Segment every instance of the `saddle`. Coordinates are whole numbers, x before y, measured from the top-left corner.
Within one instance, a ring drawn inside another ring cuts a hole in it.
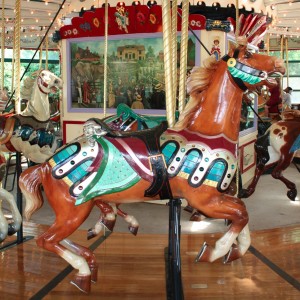
[[[293,120],[294,121],[299,121],[300,123],[300,111],[298,110],[286,110],[282,112],[282,119],[285,121]]]
[[[160,137],[162,134],[168,127],[167,121],[163,121],[162,123],[155,127],[139,131],[123,132],[125,131],[118,131],[111,128],[102,120],[95,118],[90,118],[86,123],[87,128],[94,123],[100,127],[94,127],[93,129],[96,135],[102,136],[104,135],[108,137],[115,138],[132,138],[132,137],[140,139],[145,145],[147,149],[148,153],[148,157],[153,175],[153,181],[150,187],[146,190],[144,195],[147,197],[151,197],[155,196],[159,194],[162,199],[171,199],[171,192],[168,179],[167,167],[165,161],[164,157],[160,149]],[[90,133],[85,135],[91,135],[91,131]]]

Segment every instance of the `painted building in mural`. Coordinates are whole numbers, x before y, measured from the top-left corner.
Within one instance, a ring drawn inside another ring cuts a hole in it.
[[[140,60],[145,60],[145,54],[146,54],[144,45],[124,45],[126,46],[121,46],[117,48],[117,56],[119,60],[124,61],[133,60],[137,60],[142,61]]]

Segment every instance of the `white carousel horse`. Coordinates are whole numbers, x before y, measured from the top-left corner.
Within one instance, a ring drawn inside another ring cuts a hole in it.
[[[35,163],[42,163],[51,156],[60,145],[59,139],[54,132],[54,128],[50,119],[50,109],[48,96],[50,92],[55,91],[62,88],[62,80],[51,72],[47,70],[42,70],[35,74],[35,78],[26,78],[21,94],[23,98],[29,99],[27,105],[24,111],[19,114],[10,114],[0,116],[0,152],[20,152],[31,161]],[[13,195],[0,187],[0,199],[6,200],[9,204],[13,219],[13,223],[8,223],[0,208],[0,243],[8,234],[10,235],[18,231],[20,227],[22,218],[18,210]]]
[[[49,93],[62,88],[62,80],[51,72],[47,70],[41,70],[33,82],[32,94],[28,98],[27,108],[18,115],[14,115],[8,118],[0,118],[2,128],[0,128],[0,150],[3,152],[22,152],[23,155],[35,163],[42,163],[54,153],[58,146],[57,143],[57,138],[54,132],[54,128],[50,120]]]

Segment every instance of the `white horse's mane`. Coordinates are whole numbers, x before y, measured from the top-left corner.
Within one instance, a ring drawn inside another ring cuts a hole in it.
[[[22,99],[30,100],[32,94],[34,83],[36,82],[36,78],[37,76],[40,72],[40,70],[34,72],[33,73],[24,79],[22,84],[20,94]]]

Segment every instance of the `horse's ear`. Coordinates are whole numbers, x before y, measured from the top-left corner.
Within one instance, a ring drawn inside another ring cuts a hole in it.
[[[230,41],[229,46],[228,55],[231,56],[233,56],[235,50],[237,46],[235,43],[231,42]]]

